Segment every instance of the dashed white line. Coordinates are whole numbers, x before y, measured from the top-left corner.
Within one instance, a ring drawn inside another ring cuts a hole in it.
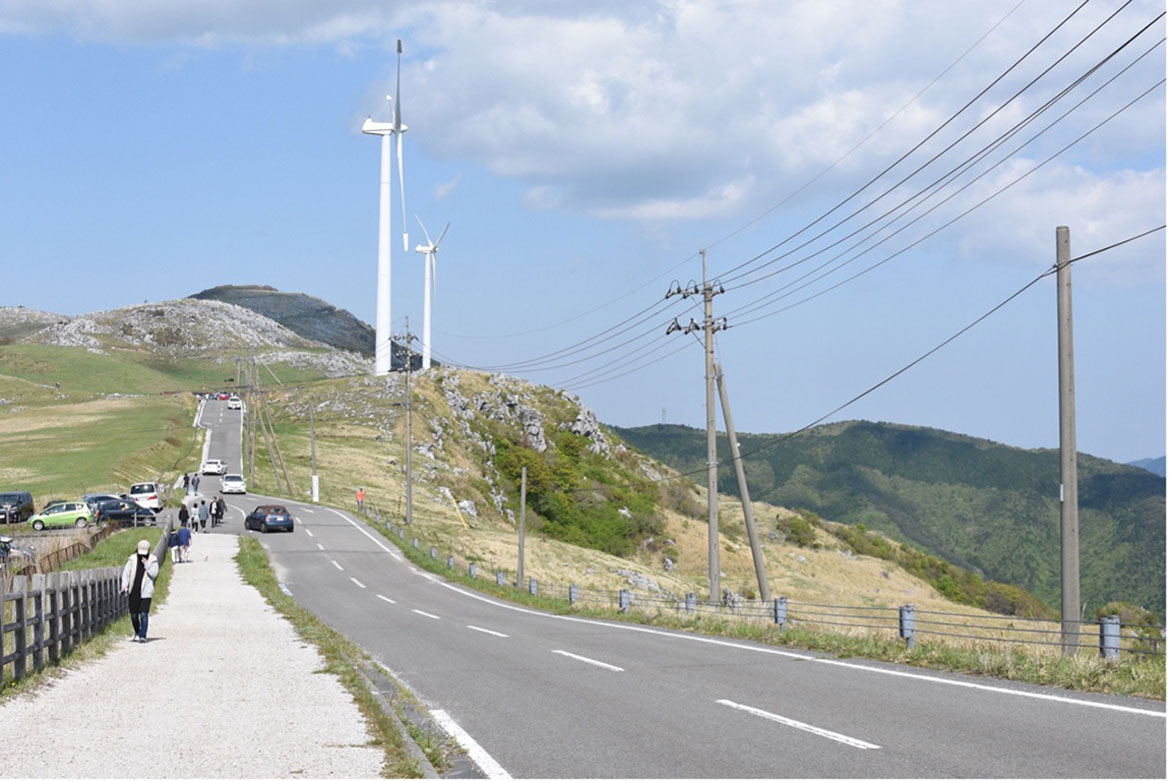
[[[769,720],[842,743],[860,749],[880,749],[880,746],[858,739],[791,719],[766,711],[720,698],[716,702]]]
[[[355,578],[351,577],[350,576],[351,581],[359,587],[364,589],[367,587],[366,586]]]
[[[336,561],[331,559],[331,563],[340,571],[344,571],[344,568]]]
[[[300,508],[302,512],[306,512],[311,514],[314,512],[313,509],[307,506],[301,505]]]
[[[508,772],[501,766],[465,731],[443,710],[432,710],[431,715],[435,720],[466,752],[485,774],[488,779],[497,779],[504,781],[512,778]]]
[[[304,531],[308,536],[312,537],[314,536],[312,532],[308,529],[306,528]]]
[[[509,635],[500,632],[471,625],[467,625],[467,628],[479,632],[503,638],[508,638]]]
[[[416,609],[412,609],[412,612],[429,618],[436,619],[440,619],[440,617],[436,615],[429,613]]]
[[[380,599],[388,603],[393,604],[397,604],[397,601],[380,594],[375,595]]]
[[[623,668],[603,662],[561,650],[552,650],[553,653],[616,672],[624,672]]]
[[[324,551],[325,549],[323,545],[319,543],[317,543],[317,546],[319,550]]]

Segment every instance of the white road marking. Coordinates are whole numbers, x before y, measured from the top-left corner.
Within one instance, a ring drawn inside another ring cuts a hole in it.
[[[503,638],[508,638],[509,635],[500,632],[471,625],[467,625],[467,628],[479,632]]]
[[[279,583],[279,587],[282,592],[288,596],[292,597],[293,595],[284,582]]]
[[[380,594],[375,595],[380,599],[391,604],[397,604],[396,601],[385,596]]]
[[[507,780],[512,778],[508,772],[501,766],[464,730],[449,716],[445,710],[432,710],[431,715],[440,726],[464,749],[467,754],[479,767],[489,779]]]
[[[323,551],[325,550],[324,546],[319,543],[316,543],[316,544],[319,549],[319,550]]]
[[[577,655],[563,650],[552,650],[552,653],[557,654],[606,669],[616,672],[621,672],[626,671],[622,668],[586,657]]]
[[[340,512],[331,508],[326,508],[352,525],[356,529],[367,537],[383,550],[388,553],[396,560],[402,561],[401,555],[389,548],[364,529],[351,519],[344,515]]]
[[[466,590],[448,582],[438,581],[440,585],[464,596],[504,609],[554,620],[560,620],[597,626],[615,630],[645,633],[674,639],[708,644],[759,653],[850,668],[866,672],[896,676],[932,683],[1078,706],[1108,710],[1166,719],[1165,711],[1150,710],[1075,698],[1007,688],[859,664],[833,659],[827,659],[761,646],[755,646],[719,639],[687,634],[677,634],[660,630],[626,624],[614,624],[598,620],[551,614],[501,602]]]
[[[314,512],[313,509],[304,505],[300,505],[300,508],[302,512],[306,512],[311,514]]]
[[[860,749],[880,749],[880,746],[858,739],[791,719],[753,707],[736,703],[729,700],[721,699],[716,702],[748,713],[826,738]]]
[[[366,586],[355,578],[351,577],[351,581],[359,587],[365,590]]]
[[[308,529],[306,527],[305,532],[305,533],[312,537],[314,536],[312,532]]]
[[[439,616],[416,609],[412,609],[412,612],[427,617],[438,620],[441,618]]]
[[[339,563],[334,560],[331,559],[331,563],[340,571],[344,571],[344,569]]]

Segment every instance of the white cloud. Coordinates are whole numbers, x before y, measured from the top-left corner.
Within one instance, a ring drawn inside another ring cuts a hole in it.
[[[436,200],[441,200],[445,198],[458,186],[462,179],[462,173],[459,173],[452,179],[446,182],[441,183],[435,186],[434,191],[434,196]]]

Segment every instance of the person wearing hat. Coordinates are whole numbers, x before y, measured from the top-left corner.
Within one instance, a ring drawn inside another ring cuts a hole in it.
[[[131,554],[123,569],[121,581],[121,593],[129,595],[129,607],[134,633],[131,639],[140,642],[146,642],[149,609],[154,590],[155,580],[159,573],[159,564],[157,559],[151,552],[151,546],[148,540],[143,539],[138,544],[136,552]]]

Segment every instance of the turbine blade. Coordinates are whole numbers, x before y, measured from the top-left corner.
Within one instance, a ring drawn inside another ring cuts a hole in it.
[[[397,52],[396,87],[393,105],[393,121],[396,126],[400,125],[401,118],[400,103],[400,75],[401,63],[402,43],[400,38],[397,43]]]
[[[430,240],[429,234],[426,230],[425,226],[422,222],[420,218],[416,214],[416,219],[424,233],[426,239],[429,246],[434,247],[435,243]]]
[[[446,233],[450,226],[450,222],[449,221],[440,235],[438,240],[434,244],[434,248],[437,250],[439,244],[443,239]]]

